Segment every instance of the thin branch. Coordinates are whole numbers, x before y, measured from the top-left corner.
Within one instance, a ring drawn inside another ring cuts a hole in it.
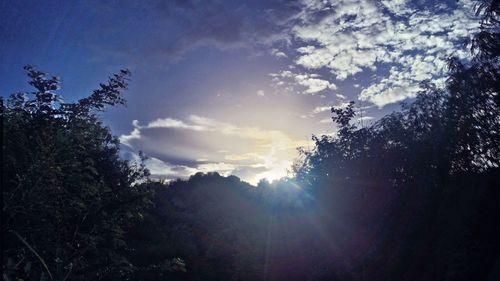
[[[72,262],[70,265],[70,267],[66,275],[62,281],[66,281],[70,274],[72,270],[73,266]]]
[[[13,230],[9,230],[9,232],[13,233],[20,241],[28,247],[28,249],[32,251],[34,255],[38,258],[46,270],[51,280],[54,280],[50,271],[47,265],[43,259],[30,244],[15,231]]]

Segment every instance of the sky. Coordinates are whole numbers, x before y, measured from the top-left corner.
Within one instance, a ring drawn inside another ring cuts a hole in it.
[[[254,184],[261,178],[272,180],[285,176],[298,155],[297,147],[312,148],[311,135],[334,134],[336,129],[331,119],[330,107],[342,107],[351,100],[356,102],[359,124],[368,125],[384,115],[400,108],[400,103],[416,97],[421,81],[432,80],[440,86],[445,82],[445,58],[452,55],[467,61],[468,53],[465,44],[478,27],[471,1],[347,0],[265,0],[243,1],[234,0],[52,1],[0,0],[0,94],[4,96],[30,90],[22,66],[30,64],[62,79],[62,88],[59,92],[66,101],[74,101],[88,95],[110,75],[126,67],[133,73],[126,96],[128,106],[108,109],[102,116],[105,123],[121,139],[123,156],[136,160],[138,151],[142,151],[149,157],[147,164],[154,177],[163,179],[184,178],[197,172],[216,171],[224,175],[232,174]]]

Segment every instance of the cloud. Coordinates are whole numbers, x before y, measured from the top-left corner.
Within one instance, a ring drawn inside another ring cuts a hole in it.
[[[335,105],[323,105],[317,106],[310,111],[307,115],[304,115],[304,118],[314,118],[318,120],[317,118],[321,118],[317,122],[320,124],[333,124],[333,122],[331,116],[331,109],[334,108],[344,108],[350,103],[348,102],[341,102]]]
[[[444,58],[449,55],[455,55],[467,59],[467,52],[462,49],[462,44],[478,27],[477,19],[473,15],[472,3],[463,1],[445,4],[432,1],[417,1],[395,0],[378,2],[365,0],[314,1],[302,0],[302,12],[291,28],[293,43],[296,54],[292,59],[295,66],[305,69],[311,75],[328,71],[339,82],[362,73],[373,73],[377,79],[373,81],[364,81],[364,86],[359,95],[359,99],[368,101],[380,107],[415,96],[420,82],[426,79],[440,79],[444,74]],[[315,86],[307,88],[309,93],[328,87],[326,83],[315,81],[309,81]],[[378,69],[391,69],[388,74]]]
[[[197,170],[193,168],[187,166],[181,165],[172,165],[154,157],[150,157],[144,162],[150,171],[152,176],[158,178],[171,179],[179,177],[181,178],[185,178],[197,172]]]
[[[139,2],[130,0],[115,2],[93,1],[87,4],[98,16],[110,22],[103,31],[107,34],[113,33],[118,42],[114,47],[114,52],[119,50],[126,55],[159,56],[171,59],[177,59],[182,57],[189,51],[202,46],[209,46],[221,49],[245,48],[252,49],[261,46],[269,46],[276,41],[289,41],[290,34],[282,31],[287,29],[287,23],[300,12],[298,0],[285,0],[248,1],[238,0],[225,1],[213,0],[189,0],[179,1],[147,0]],[[134,30],[125,33],[120,22],[134,23]],[[138,32],[142,40],[130,40],[130,32]],[[279,58],[286,57],[285,53],[278,51],[272,54]],[[98,34],[92,39],[98,43],[103,34]],[[121,15],[126,13],[126,17]]]
[[[272,55],[278,58],[286,58],[288,57],[284,52],[279,50],[280,49],[273,48],[271,51],[271,55]]]
[[[338,104],[330,106],[318,106],[314,108],[311,112],[311,115],[314,115],[325,112],[331,112],[331,109],[334,108],[344,108],[349,105],[349,102],[342,102]]]
[[[392,14],[399,15],[406,15],[412,12],[412,10],[408,8],[409,1],[405,0],[382,0],[381,2]]]
[[[333,90],[337,89],[336,85],[326,80],[321,79],[317,78],[314,78],[314,76],[306,74],[300,74],[295,76],[295,80],[298,84],[303,86],[307,88],[306,89],[304,93],[309,94],[314,94],[322,91],[326,89],[330,89]]]
[[[170,128],[189,129],[199,131],[199,130],[203,130],[207,129],[203,126],[199,125],[189,125],[185,123],[182,121],[170,118],[159,118],[152,122],[147,125],[146,128]]]
[[[127,135],[121,135],[119,138],[120,142],[125,145],[130,146],[132,141],[137,140],[141,138],[141,134],[140,130],[137,125],[137,120],[133,120],[134,129]]]
[[[265,96],[265,91],[263,90],[258,90],[256,93],[256,95],[261,97],[264,96]]]
[[[203,172],[216,171],[222,174],[235,174],[252,183],[256,183],[261,177],[267,177],[273,179],[286,175],[286,169],[291,167],[292,161],[297,155],[296,147],[307,145],[307,141],[296,139],[280,130],[271,130],[255,127],[239,126],[196,115],[192,115],[184,120],[169,118],[161,118],[154,120],[143,126],[136,121],[133,122],[133,128],[130,133],[120,136],[120,140],[126,150],[133,152],[141,150],[151,157],[146,163],[154,176],[166,178],[186,177],[197,172]]]
[[[273,81],[276,86],[283,86],[286,88],[291,89],[295,86],[300,86],[305,90],[300,91],[304,94],[316,94],[328,89],[329,90],[336,90],[337,86],[333,83],[323,79],[321,79],[319,74],[298,73],[294,73],[288,70],[277,73],[272,73],[269,75],[273,77]]]
[[[318,106],[313,109],[311,113],[313,114],[317,114],[322,112],[326,112],[331,110],[332,106]]]
[[[374,119],[374,117],[370,116],[364,116],[356,118],[360,121],[369,121]]]

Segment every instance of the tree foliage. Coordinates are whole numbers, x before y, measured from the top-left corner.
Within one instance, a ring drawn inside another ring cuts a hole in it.
[[[74,103],[66,103],[55,91],[59,89],[59,78],[52,77],[29,65],[25,69],[35,90],[31,92],[15,94],[10,97],[3,108],[4,128],[4,174],[3,201],[4,223],[2,230],[5,248],[3,266],[4,280],[124,280],[135,268],[127,259],[127,246],[124,235],[142,215],[144,209],[148,204],[147,192],[134,183],[148,175],[144,166],[132,164],[119,158],[119,142],[101,122],[96,113],[109,105],[123,104],[122,91],[126,89],[129,72],[124,70],[112,77],[89,96]]]

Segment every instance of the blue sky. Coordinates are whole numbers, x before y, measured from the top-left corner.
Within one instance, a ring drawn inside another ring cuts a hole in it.
[[[285,175],[296,154],[296,146],[310,146],[311,134],[332,134],[336,130],[330,119],[330,106],[341,106],[350,100],[355,100],[366,124],[399,107],[398,103],[415,96],[419,89],[419,82],[430,78],[442,85],[445,71],[443,59],[452,54],[466,60],[469,52],[461,46],[478,27],[470,1],[409,1],[405,0],[379,1],[358,0],[328,1],[299,0],[293,1],[266,0],[246,1],[214,0],[130,1],[0,1],[0,93],[4,96],[29,89],[21,67],[28,63],[62,78],[62,95],[67,100],[75,100],[88,94],[109,75],[125,67],[132,71],[127,108],[114,108],[103,114],[104,120],[122,140],[124,153],[134,158],[138,150],[143,150],[150,158],[148,165],[156,177],[165,178],[185,177],[199,171],[218,171],[224,174],[234,174],[253,183],[264,177],[272,179]]]

